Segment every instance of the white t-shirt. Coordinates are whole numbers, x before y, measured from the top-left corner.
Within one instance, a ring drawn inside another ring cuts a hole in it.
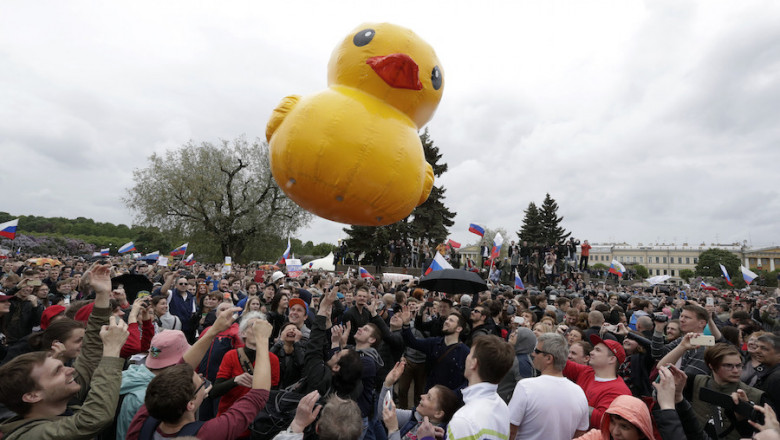
[[[508,406],[510,415],[510,423],[518,426],[516,439],[528,440],[535,439],[546,440],[571,440],[576,430],[586,431],[589,426],[589,413],[587,399],[582,389],[577,385],[566,378],[546,375],[520,380],[517,384]]]

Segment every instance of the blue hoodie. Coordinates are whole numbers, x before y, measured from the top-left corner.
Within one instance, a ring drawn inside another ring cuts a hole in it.
[[[128,369],[122,372],[122,381],[120,389],[120,398],[124,396],[118,418],[117,425],[116,439],[121,440],[125,439],[130,423],[137,412],[144,403],[147,386],[155,376],[145,365],[131,365]]]

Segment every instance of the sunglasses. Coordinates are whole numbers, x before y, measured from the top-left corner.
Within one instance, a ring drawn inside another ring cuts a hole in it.
[[[534,348],[533,351],[536,354],[542,354],[551,355],[551,353]]]

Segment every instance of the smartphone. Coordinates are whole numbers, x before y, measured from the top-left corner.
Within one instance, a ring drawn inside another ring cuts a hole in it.
[[[714,336],[710,335],[700,335],[702,336],[692,337],[690,340],[691,344],[695,345],[704,346],[715,346],[715,340]]]
[[[714,298],[710,297],[707,297],[706,300],[706,305],[709,306],[713,306],[714,304]]]
[[[393,394],[389,392],[385,394],[385,397],[383,401],[383,407],[387,409],[390,409],[392,404],[392,399],[391,394]]]
[[[515,316],[513,319],[513,322],[519,325],[522,325],[524,322],[524,318],[519,316]]]

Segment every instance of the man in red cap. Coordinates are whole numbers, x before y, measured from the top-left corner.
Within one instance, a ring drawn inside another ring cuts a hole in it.
[[[309,340],[311,331],[305,324],[305,321],[308,316],[308,306],[304,300],[300,298],[291,298],[288,303],[289,312],[288,315],[288,320],[292,323],[296,325],[302,334],[301,340],[304,345]]]
[[[50,324],[60,318],[64,317],[65,307],[60,305],[55,304],[45,309],[42,314],[40,322],[40,326],[41,330],[46,330]]]
[[[590,414],[590,428],[599,428],[603,414],[615,398],[620,395],[631,395],[631,392],[623,380],[617,374],[618,367],[625,361],[626,355],[622,346],[618,341],[604,340],[597,335],[591,335],[589,339],[594,347],[590,355],[589,365],[581,365],[568,360],[562,374],[576,383],[583,389],[587,398]]]

